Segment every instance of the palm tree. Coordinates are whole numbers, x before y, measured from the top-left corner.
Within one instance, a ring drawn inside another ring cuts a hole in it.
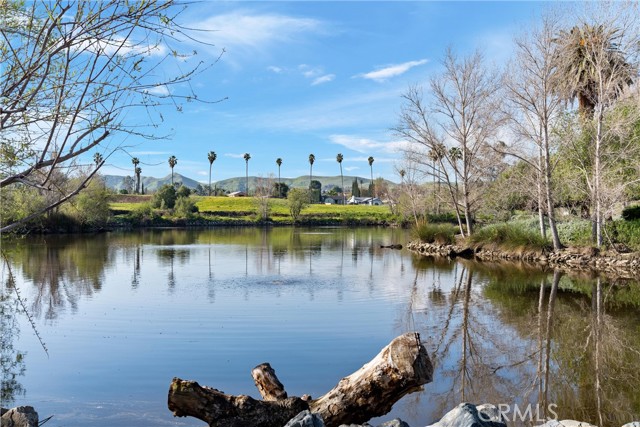
[[[624,53],[620,49],[617,42],[620,37],[618,30],[601,25],[593,26],[586,24],[582,26],[575,26],[569,31],[561,31],[554,41],[558,47],[556,58],[557,69],[555,78],[555,82],[560,92],[566,98],[571,100],[578,98],[579,110],[584,117],[592,117],[596,105],[599,101],[599,81],[609,81],[614,82],[614,90],[619,94],[625,85],[633,84],[633,67],[625,61]]]
[[[169,165],[171,169],[171,179],[172,187],[174,184],[174,173],[173,175],[175,165],[177,164],[178,160],[175,156],[172,155],[168,160]]]
[[[210,164],[209,175],[209,189],[208,193],[210,197],[211,195],[211,174],[212,166],[213,162],[217,159],[217,156],[215,152],[214,151],[210,151],[208,154],[208,160]]]
[[[138,158],[137,157],[133,157],[131,160],[133,165],[134,165],[134,177],[135,175],[135,171],[137,167],[140,162]],[[136,182],[135,193],[138,193],[139,183]]]
[[[369,156],[368,159],[368,163],[370,167],[371,177],[371,184],[370,186],[372,189],[370,196],[371,197],[373,197],[375,190],[375,185],[373,181],[373,177],[372,166],[374,162],[374,158],[371,156]]]
[[[279,197],[282,198],[282,186],[280,174],[280,167],[281,169],[282,160],[281,158],[277,158],[276,161],[276,163],[278,167],[278,189]]]
[[[347,204],[346,203],[344,189],[344,184],[342,166],[343,157],[342,153],[338,153],[336,157],[336,161],[338,162],[340,167],[341,181],[342,190],[343,200],[343,205]]]
[[[140,167],[136,167],[135,169],[135,173],[137,185],[136,189],[139,193],[139,188],[141,180],[141,169]]]
[[[243,156],[244,159],[246,163],[246,191],[247,197],[249,194],[249,189],[248,170],[248,163],[251,158],[251,156],[249,153],[245,153]]]
[[[310,193],[310,203],[312,203],[312,189],[311,185],[312,177],[312,168],[315,161],[315,157],[314,154],[310,154],[308,160],[309,160],[310,168],[310,182],[309,187]]]
[[[102,164],[104,160],[103,156],[99,153],[95,153],[93,157],[94,162],[98,168]]]

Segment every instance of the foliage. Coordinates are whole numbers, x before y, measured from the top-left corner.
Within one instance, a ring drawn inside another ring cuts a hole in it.
[[[627,221],[631,221],[640,219],[640,205],[630,205],[632,206],[627,206],[622,212],[622,218]]]
[[[588,220],[571,220],[573,221],[562,222],[558,223],[558,231],[561,242],[566,245],[575,246],[586,246],[590,245],[592,238],[592,223]]]
[[[76,182],[76,186],[61,187],[51,180],[58,173],[72,178],[77,170],[79,156],[90,155],[92,149],[118,149],[118,143],[108,142],[114,136],[128,134],[157,139],[162,118],[156,107],[168,105],[180,108],[182,101],[199,100],[188,81],[207,66],[203,62],[177,67],[168,66],[171,61],[185,62],[187,56],[180,52],[183,30],[177,18],[183,8],[171,2],[106,0],[97,2],[33,1],[3,1],[0,29],[0,103],[2,110],[0,129],[0,189],[26,184],[41,189],[47,203],[36,213],[44,213],[58,207],[79,193],[104,163],[107,153],[94,153],[95,164],[82,182]],[[30,218],[14,218],[12,223],[3,223],[1,230],[8,231]],[[164,62],[169,73],[162,80],[161,73],[153,72]],[[175,91],[153,91],[149,88],[165,88],[171,84]],[[136,111],[143,111],[148,119],[142,124]],[[167,45],[171,45],[171,54],[161,54]],[[189,36],[189,43],[198,41]]]
[[[421,241],[426,243],[447,244],[451,244],[455,243],[455,237],[458,230],[456,226],[444,223],[438,224],[424,223],[414,228],[413,232]]]
[[[194,213],[198,212],[198,208],[195,202],[192,198],[181,196],[183,197],[178,197],[175,203],[174,215],[181,218],[192,218]]]
[[[14,223],[34,213],[39,211],[46,205],[46,201],[42,195],[35,189],[29,186],[23,185],[17,185],[10,188],[2,190],[0,206],[0,221],[2,225]],[[33,226],[42,221],[40,220],[31,221],[30,225]]]
[[[181,185],[176,192],[176,196],[177,198],[184,197],[189,197],[191,194],[192,193],[191,189],[183,185]]]
[[[177,197],[176,190],[174,186],[169,184],[164,184],[154,195],[152,201],[152,206],[156,208],[166,209],[170,209],[174,208],[176,201]]]
[[[549,241],[541,236],[539,232],[533,231],[521,225],[513,223],[499,223],[486,226],[477,230],[474,234],[469,237],[469,242],[473,244],[494,244],[506,249],[516,249],[523,248],[540,250],[551,247]]]
[[[145,222],[152,221],[160,216],[154,212],[153,208],[152,203],[147,202],[143,203],[134,204],[128,215],[130,219],[140,222]]]
[[[357,179],[354,179],[352,183],[352,188],[351,193],[352,191],[352,196],[356,197],[360,197],[361,193],[360,188],[359,188]]]
[[[291,216],[294,221],[298,221],[300,217],[301,212],[308,204],[309,198],[309,194],[308,190],[294,188],[289,191],[287,198],[289,210]]]
[[[605,236],[609,239],[611,243],[620,243],[635,251],[640,251],[640,218],[630,220],[619,220],[609,223],[605,232]]]
[[[286,198],[290,189],[290,188],[287,184],[283,183],[274,182],[273,187],[273,191],[272,193],[273,197],[284,198]]]
[[[86,189],[81,192],[70,203],[71,208],[66,210],[83,226],[98,227],[102,227],[106,226],[110,218],[109,204],[111,199],[111,194],[105,185],[102,179],[94,177]]]

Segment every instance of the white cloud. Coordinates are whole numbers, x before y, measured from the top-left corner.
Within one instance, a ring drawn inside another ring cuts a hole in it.
[[[301,34],[321,31],[323,26],[321,21],[309,18],[301,18],[277,14],[259,14],[249,11],[241,10],[225,14],[213,16],[202,21],[191,24],[188,26],[208,31],[204,33],[198,33],[200,40],[204,37],[211,43],[221,48],[225,48],[231,52],[243,50],[252,52],[262,50],[276,43],[287,43],[298,41]]]
[[[243,158],[245,153],[238,154],[234,153],[225,153],[224,156],[227,157],[234,158],[238,158],[242,159]]]
[[[266,69],[274,73],[279,74],[283,72],[284,71],[281,67],[275,66],[270,66]]]
[[[329,82],[335,79],[335,74],[327,74],[317,78],[312,82],[312,86],[313,86]]]
[[[145,92],[151,95],[162,96],[162,97],[167,96],[169,96],[171,93],[166,85],[158,85],[147,89],[145,89]]]
[[[197,175],[202,176],[208,176],[208,171],[197,171]]]
[[[400,64],[390,65],[380,69],[373,71],[357,75],[354,77],[359,77],[376,81],[381,82],[385,81],[389,79],[403,74],[413,68],[427,63],[429,61],[426,59],[420,59],[422,60],[410,61]]]
[[[361,169],[359,168],[361,167],[353,166],[347,166],[349,167],[344,167],[344,170],[348,172],[355,170]]]
[[[350,149],[361,153],[368,154],[376,152],[390,153],[397,153],[406,143],[403,141],[393,141],[383,142],[361,137],[350,135],[330,135],[329,139],[332,143],[345,146]],[[349,160],[359,161],[367,159],[363,157],[355,159],[351,158]]]

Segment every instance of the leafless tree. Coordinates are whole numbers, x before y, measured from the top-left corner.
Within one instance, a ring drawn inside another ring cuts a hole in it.
[[[452,50],[448,49],[443,60],[444,72],[430,79],[431,100],[427,105],[423,102],[422,88],[412,87],[403,95],[404,103],[395,132],[409,143],[404,154],[417,164],[421,165],[429,176],[437,175],[438,179],[446,184],[457,215],[462,236],[473,233],[473,217],[477,207],[477,200],[482,189],[486,163],[482,163],[482,156],[487,153],[486,147],[496,135],[500,123],[495,102],[497,98],[498,83],[495,73],[489,72],[484,65],[482,56],[478,51],[464,58],[458,58]],[[429,156],[431,150],[439,153],[437,164],[431,162]],[[453,157],[453,153],[460,153],[460,161]],[[456,190],[458,181],[461,186],[461,194]],[[466,230],[462,223],[462,213],[464,213]]]
[[[157,129],[162,119],[158,106],[169,105],[180,110],[181,102],[199,99],[187,83],[193,76],[207,68],[203,62],[196,63],[177,50],[177,46],[185,47],[195,39],[178,22],[178,16],[185,6],[175,6],[172,1],[129,2],[122,0],[87,2],[46,1],[20,2],[9,0],[3,2],[0,17],[0,118],[1,151],[0,164],[0,191],[7,192],[25,186],[55,195],[47,205],[18,221],[0,226],[0,231],[7,231],[62,204],[80,191],[105,162],[98,163],[89,175],[76,187],[60,193],[50,182],[56,171],[72,174],[78,158],[91,150],[102,148],[105,158],[122,144],[111,140],[125,134],[158,139]],[[179,68],[189,69],[162,80],[158,76],[167,63],[175,60],[188,61]],[[147,116],[144,126],[139,119],[138,110]]]
[[[514,139],[506,144],[499,144],[495,147],[501,152],[515,157],[525,162],[535,170],[538,176],[537,183],[538,208],[541,234],[546,235],[544,216],[546,210],[554,248],[558,250],[561,246],[556,224],[552,183],[553,164],[551,157],[553,148],[552,137],[552,127],[558,115],[563,112],[561,99],[554,87],[553,82],[556,69],[555,62],[557,50],[553,41],[558,31],[558,22],[547,15],[539,27],[524,35],[515,39],[516,50],[514,60],[510,64],[503,80],[504,84],[507,115]]]

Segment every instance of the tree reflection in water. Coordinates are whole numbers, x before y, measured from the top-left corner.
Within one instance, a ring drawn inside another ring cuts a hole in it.
[[[343,300],[347,282],[358,276],[367,296],[378,297],[384,292],[401,302],[395,330],[419,330],[436,366],[433,383],[425,386],[425,392],[407,396],[411,411],[424,414],[426,406],[441,415],[462,401],[539,405],[542,416],[551,403],[560,417],[586,421],[603,426],[620,426],[640,414],[640,393],[636,393],[640,377],[640,285],[626,281],[537,270],[521,264],[497,264],[414,257],[403,252],[379,249],[379,243],[395,243],[397,238],[382,242],[370,230],[344,229],[327,232],[310,232],[299,229],[225,229],[197,231],[169,230],[74,237],[38,238],[12,245],[10,261],[25,286],[30,287],[28,309],[49,322],[65,310],[76,311],[83,297],[89,297],[101,291],[106,270],[123,264],[132,289],[144,288],[145,266],[159,264],[169,290],[178,294],[184,281],[201,278],[208,283],[209,300],[215,303],[214,278],[222,282],[237,260],[237,275],[260,278],[287,272],[297,285],[295,293],[304,292],[321,301],[319,283],[334,287],[339,301]],[[24,368],[24,355],[13,347],[18,333],[15,316],[20,313],[4,277],[0,303],[2,333],[2,401],[25,392],[17,381]],[[247,299],[252,289],[248,281],[239,281]]]
[[[0,285],[0,329],[2,333],[0,336],[0,368],[1,372],[0,385],[0,406],[5,407],[10,407],[12,402],[19,396],[24,396],[26,391],[19,381],[19,377],[24,375],[25,371],[25,353],[15,348],[14,344],[18,339],[20,331],[19,324],[16,318],[20,310],[20,306],[13,288],[14,284],[7,271],[8,267],[3,260],[2,273],[2,279]]]

